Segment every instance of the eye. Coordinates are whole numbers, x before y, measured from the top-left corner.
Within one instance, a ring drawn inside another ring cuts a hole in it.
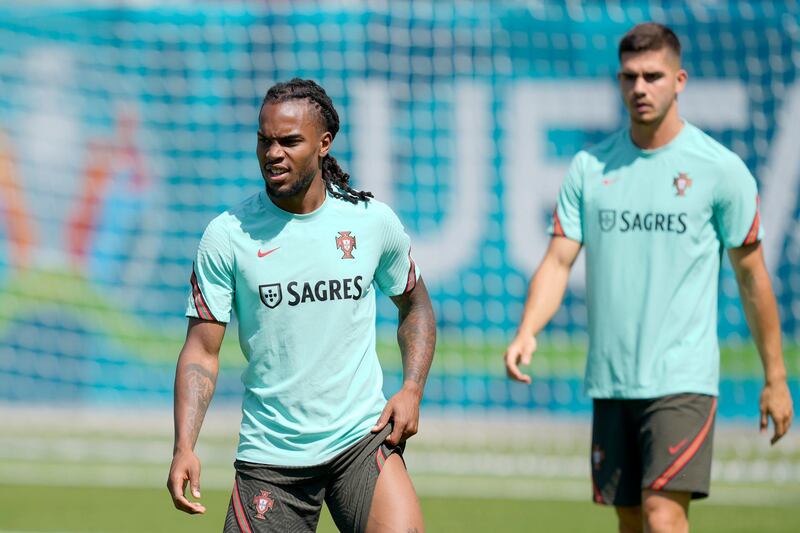
[[[652,83],[662,78],[663,74],[659,72],[655,73],[646,73],[644,76],[645,81],[649,83]]]
[[[630,81],[635,81],[637,77],[637,75],[632,73],[627,72],[623,72],[622,74],[621,72],[621,76],[625,81],[632,82]]]

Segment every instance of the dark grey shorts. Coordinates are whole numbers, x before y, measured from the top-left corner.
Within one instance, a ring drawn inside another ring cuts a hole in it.
[[[322,464],[308,467],[288,467],[257,464],[238,461],[234,463],[236,474],[232,496],[222,533],[261,533],[265,532],[304,533],[316,531],[323,502],[327,504],[336,525],[342,532],[364,532],[366,528],[376,482],[386,460],[393,452],[402,456],[403,445],[392,447],[383,442],[392,430],[390,424],[379,433],[370,434],[334,458]]]
[[[717,404],[717,397],[698,394],[679,394],[652,399],[638,400],[594,399],[591,461],[593,489],[593,499],[597,503],[619,506],[637,506],[641,504],[641,492],[646,489],[692,493],[692,498],[703,498],[709,495],[714,422]]]

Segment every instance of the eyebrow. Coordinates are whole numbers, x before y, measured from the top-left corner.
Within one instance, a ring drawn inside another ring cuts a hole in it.
[[[658,70],[637,72],[632,70],[620,69],[619,74],[626,76],[634,76],[638,77],[641,73],[642,76],[663,75],[665,74],[665,70]]]
[[[289,141],[302,140],[303,136],[298,133],[294,133],[283,136],[280,136],[275,139],[282,141]],[[260,131],[257,131],[257,135],[259,139],[269,140],[269,137],[264,134]]]

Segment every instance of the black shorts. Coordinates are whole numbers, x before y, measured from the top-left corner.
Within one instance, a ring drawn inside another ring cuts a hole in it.
[[[591,462],[593,500],[597,503],[618,506],[641,506],[641,492],[646,489],[691,493],[693,499],[707,497],[709,493],[714,421],[717,405],[717,397],[698,394],[677,394],[654,399],[633,400],[613,399],[594,399]]]
[[[222,533],[260,533],[264,532],[301,533],[315,532],[324,500],[336,524],[341,531],[364,532],[366,528],[376,482],[386,460],[393,452],[402,456],[403,445],[392,447],[383,442],[392,430],[389,423],[381,432],[367,436],[329,461],[311,467],[289,467],[257,464],[238,461],[234,463],[236,474],[233,491]]]

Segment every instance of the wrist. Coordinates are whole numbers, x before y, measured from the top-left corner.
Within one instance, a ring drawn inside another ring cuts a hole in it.
[[[765,375],[765,386],[773,386],[786,384],[787,380],[787,375],[784,369],[784,371],[771,372]]]
[[[415,381],[409,379],[404,381],[402,388],[405,391],[410,392],[416,396],[420,401],[423,394],[423,388],[420,384]]]
[[[188,443],[175,443],[173,447],[173,456],[185,453],[193,453],[193,446]]]

